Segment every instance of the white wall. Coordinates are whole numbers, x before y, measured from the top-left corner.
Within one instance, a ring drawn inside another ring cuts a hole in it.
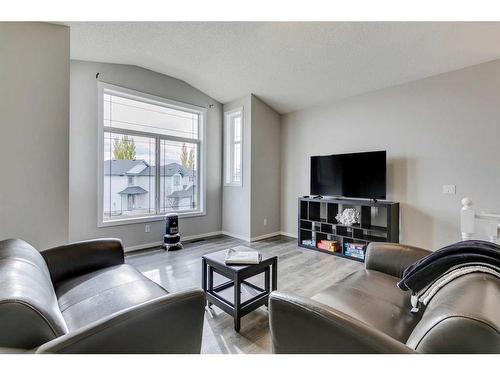
[[[288,114],[282,117],[282,144],[281,221],[282,231],[297,234],[297,197],[309,193],[309,157],[313,155],[386,149],[388,153],[388,199],[401,202],[401,242],[435,249],[445,244],[459,240],[459,221],[460,199],[466,195],[477,203],[477,207],[500,210],[500,100],[500,60],[484,64],[351,98],[338,102]],[[443,184],[456,184],[457,195],[443,195],[441,189]]]
[[[250,239],[250,215],[251,175],[251,129],[252,125],[251,116],[251,96],[249,95],[244,97],[223,105],[223,111],[226,112],[242,107],[243,109],[243,139],[242,149],[243,153],[242,162],[242,186],[223,186],[223,202],[222,231],[227,234],[235,236],[244,239]]]
[[[243,106],[244,115],[243,124],[243,167],[242,186],[223,186],[223,210],[222,231],[226,234],[232,235],[245,240],[250,241],[269,234],[277,234],[280,230],[280,115],[254,95],[252,94],[223,105],[223,111],[227,112]],[[266,218],[267,224],[263,225]]]
[[[219,232],[221,228],[221,220],[222,178],[221,174],[222,150],[222,106],[216,101],[184,82],[168,76],[134,66],[77,61],[71,61],[71,87],[70,162],[70,184],[69,237],[70,241],[100,237],[117,237],[122,239],[126,247],[133,247],[161,241],[164,233],[164,223],[160,221],[151,223],[151,233],[145,233],[144,224],[132,224],[101,228],[97,228],[97,177],[96,173],[97,161],[97,88],[96,74],[100,73],[98,80],[158,96],[207,108],[210,103],[216,105],[207,111],[206,144],[206,216],[180,218],[180,230],[183,237]]]
[[[24,239],[40,249],[64,243],[68,240],[68,166],[69,102],[69,27],[39,23],[0,23],[0,157],[2,168],[0,180],[0,239],[17,237]]]
[[[257,238],[280,231],[280,161],[281,155],[280,146],[281,142],[280,123],[280,115],[256,96],[251,95],[251,119],[252,123],[251,136],[251,150],[252,154],[251,161],[251,238]],[[267,219],[267,224],[264,224],[264,219]]]

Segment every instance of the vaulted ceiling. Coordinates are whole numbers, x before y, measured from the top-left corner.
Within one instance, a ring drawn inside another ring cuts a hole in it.
[[[281,113],[285,113],[430,76],[500,58],[500,23],[465,23],[315,22],[293,23],[267,22],[71,22],[65,24],[71,26],[71,58],[76,59],[136,65],[181,79],[223,103],[253,93]]]

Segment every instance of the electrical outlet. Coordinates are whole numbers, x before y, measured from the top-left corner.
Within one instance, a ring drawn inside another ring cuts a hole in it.
[[[442,188],[442,193],[444,194],[448,194],[455,195],[456,193],[456,186],[454,185],[443,185]]]
[[[147,224],[145,226],[145,231],[146,233],[150,233],[150,226],[151,225]]]
[[[265,227],[267,224],[267,218],[264,218],[263,223]]]

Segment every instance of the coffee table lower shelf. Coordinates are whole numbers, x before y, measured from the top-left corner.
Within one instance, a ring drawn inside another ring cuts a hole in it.
[[[226,265],[217,260],[210,257],[211,253],[202,257],[202,286],[206,294],[207,303],[209,308],[213,304],[232,316],[234,320],[234,329],[238,332],[241,326],[240,322],[242,317],[251,312],[264,305],[268,305],[269,294],[273,291],[277,289],[277,257],[271,257],[256,265],[234,266]],[[242,303],[241,299],[241,290],[242,284],[249,287],[258,293]],[[245,280],[261,273],[264,273],[264,289]],[[234,288],[233,295],[233,302],[223,297],[220,293],[230,288]],[[214,286],[214,272],[230,280]]]

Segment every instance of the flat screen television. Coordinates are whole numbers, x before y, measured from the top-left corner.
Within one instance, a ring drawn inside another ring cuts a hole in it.
[[[375,151],[369,152],[338,154],[323,156],[311,156],[310,194],[314,195],[355,198],[382,199],[386,199],[386,151]]]

